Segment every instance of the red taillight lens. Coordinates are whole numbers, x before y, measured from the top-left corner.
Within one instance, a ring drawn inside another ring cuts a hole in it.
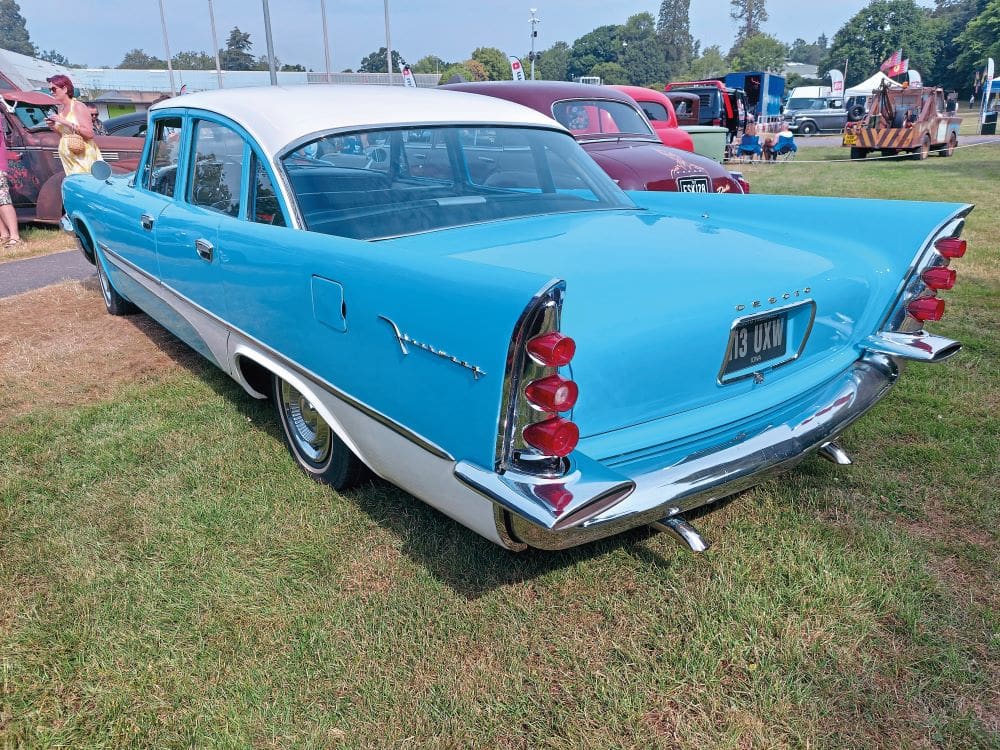
[[[528,352],[543,365],[555,367],[563,366],[569,363],[575,354],[576,345],[574,340],[556,331],[537,336],[528,341],[527,348]]]
[[[923,321],[935,321],[940,320],[943,315],[945,307],[944,300],[934,297],[927,297],[917,299],[909,303],[907,307],[909,314],[918,320]]]
[[[548,412],[563,412],[572,409],[578,399],[578,386],[573,381],[564,379],[558,375],[553,375],[528,383],[525,389],[526,396],[534,405]]]
[[[551,506],[557,514],[562,512],[573,500],[573,495],[571,491],[560,485],[540,485],[535,488],[535,494]]]
[[[943,238],[935,241],[935,247],[942,256],[949,258],[960,258],[966,253],[967,245],[966,240],[958,238]]]
[[[524,440],[530,445],[547,455],[563,457],[573,451],[579,440],[579,427],[574,423],[559,417],[555,417],[544,421],[532,424],[525,428],[523,434]]]
[[[717,127],[722,125],[721,119],[715,117],[712,121],[712,125]]]
[[[957,275],[955,270],[942,267],[938,267],[927,270],[922,274],[922,278],[925,284],[929,287],[936,290],[947,290],[953,288]]]

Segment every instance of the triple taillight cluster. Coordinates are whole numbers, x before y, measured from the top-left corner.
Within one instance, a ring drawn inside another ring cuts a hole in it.
[[[578,388],[575,382],[564,378],[557,372],[551,372],[529,382],[523,388],[524,397],[530,407],[538,413],[538,420],[526,425],[521,433],[525,443],[545,455],[563,458],[573,451],[579,440],[579,429],[575,423],[558,415],[573,409],[578,397]],[[531,338],[526,345],[527,352],[534,363],[547,371],[569,365],[575,353],[576,347],[574,340],[557,331],[552,331]]]
[[[928,289],[932,292],[931,296],[924,296],[914,299],[907,304],[907,311],[911,316],[919,321],[936,321],[942,318],[945,308],[945,301],[936,296],[937,291],[950,289],[954,286],[956,278],[955,270],[942,266],[935,266],[924,271],[921,276],[922,280]],[[935,247],[939,254],[948,260],[962,257],[966,253],[967,245],[966,240],[955,237],[938,239],[935,243]]]

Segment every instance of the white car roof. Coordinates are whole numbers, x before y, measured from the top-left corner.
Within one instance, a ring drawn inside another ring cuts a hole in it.
[[[153,106],[152,111],[180,108],[206,110],[229,118],[247,130],[271,159],[287,145],[315,132],[342,129],[398,126],[410,124],[527,125],[566,130],[554,120],[530,108],[497,98],[461,92],[391,86],[339,85],[313,84],[296,86],[247,87],[199,92],[165,100]]]

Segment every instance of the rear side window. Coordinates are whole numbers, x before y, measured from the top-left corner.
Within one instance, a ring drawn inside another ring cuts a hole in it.
[[[250,199],[252,203],[251,220],[257,223],[264,223],[279,226],[287,226],[271,179],[263,165],[255,156],[253,160],[254,168],[254,180]]]
[[[180,118],[164,118],[156,120],[155,133],[143,178],[143,187],[149,190],[169,197],[173,196],[176,182],[180,135],[182,124]]]
[[[193,153],[188,200],[191,204],[204,207],[232,217],[239,217],[243,168],[244,141],[238,134],[226,126],[208,121],[198,121],[195,125],[193,141]]]

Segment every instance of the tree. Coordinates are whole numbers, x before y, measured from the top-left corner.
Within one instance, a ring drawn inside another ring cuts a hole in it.
[[[471,71],[462,63],[452,63],[441,70],[441,77],[439,83],[441,86],[454,80],[470,81],[475,80]]]
[[[804,39],[798,38],[789,46],[788,53],[788,59],[792,61],[813,65],[818,65],[827,52],[828,42],[826,36],[821,34],[819,38],[813,43],[808,43]]]
[[[657,33],[664,61],[664,74],[666,80],[675,80],[687,68],[697,53],[697,44],[690,32],[690,0],[663,0],[660,7],[657,25]]]
[[[36,46],[31,42],[25,20],[20,12],[20,6],[13,0],[0,0],[0,41],[0,46],[7,50],[29,56],[34,57],[38,51]]]
[[[701,55],[693,60],[688,69],[679,76],[682,80],[704,80],[721,76],[730,71],[731,69],[722,54],[720,46],[712,45],[704,50]]]
[[[117,68],[122,69],[166,69],[167,65],[165,60],[149,55],[139,48],[134,48],[126,53]]]
[[[378,50],[371,53],[362,60],[357,72],[378,73],[387,73],[387,48],[383,46]],[[392,53],[393,73],[400,71],[400,64],[404,65],[407,63],[395,49]]]
[[[559,41],[547,50],[536,54],[535,66],[536,70],[536,77],[544,80],[563,81],[569,80],[568,75],[568,69],[571,53],[571,47],[564,41]],[[530,59],[528,68],[530,76]]]
[[[484,68],[487,76],[487,80],[507,80],[511,78],[510,62],[507,55],[502,51],[493,47],[479,47],[471,54],[471,59],[480,63]]]
[[[734,49],[746,40],[755,35],[761,33],[762,26],[768,19],[765,0],[730,0],[732,8],[730,15],[733,20],[737,22],[739,28],[734,46]]]
[[[285,72],[306,72],[306,68],[300,64],[284,64],[280,66],[280,71]]]
[[[215,70],[215,59],[206,53],[194,51],[182,51],[173,56],[171,61],[174,68],[185,70]]]
[[[937,41],[928,10],[917,5],[914,0],[872,0],[868,5],[852,17],[836,34],[827,54],[820,63],[818,74],[822,75],[832,68],[842,68],[845,59],[849,61],[847,87],[857,84],[877,71],[892,52],[902,49],[904,58],[909,58],[911,67],[925,72],[931,69],[937,49]]]
[[[411,66],[412,73],[438,73],[451,65],[435,55],[427,55],[419,60]]]
[[[42,51],[38,54],[38,58],[47,62],[69,68],[82,66],[74,66],[65,56],[53,49],[53,50]]]
[[[253,44],[250,40],[250,33],[241,31],[238,27],[234,27],[230,33],[224,49],[220,50],[219,54],[221,67],[226,70],[241,71],[252,70],[257,67],[257,62],[251,52]]]
[[[622,85],[630,83],[628,73],[624,67],[616,62],[602,62],[595,65],[587,74],[587,75],[600,77],[603,84],[612,85]]]
[[[644,12],[631,16],[620,29],[619,36],[622,43],[622,49],[618,61],[626,70],[628,78],[627,83],[634,85],[646,85],[652,83],[662,83],[665,78],[665,63],[663,53],[656,34],[655,21],[652,15]]]
[[[621,48],[621,41],[619,37],[620,25],[606,25],[598,27],[576,40],[573,44],[567,70],[567,75],[570,79],[585,75],[589,75],[594,66],[603,62],[617,62]]]
[[[758,33],[746,39],[736,47],[730,56],[730,63],[734,70],[776,72],[783,68],[787,53],[787,47],[773,36],[762,33]]]
[[[979,15],[975,17],[955,40],[963,50],[954,63],[956,68],[971,71],[984,67],[988,57],[993,57],[995,61],[1000,61],[1000,0],[991,0]]]

